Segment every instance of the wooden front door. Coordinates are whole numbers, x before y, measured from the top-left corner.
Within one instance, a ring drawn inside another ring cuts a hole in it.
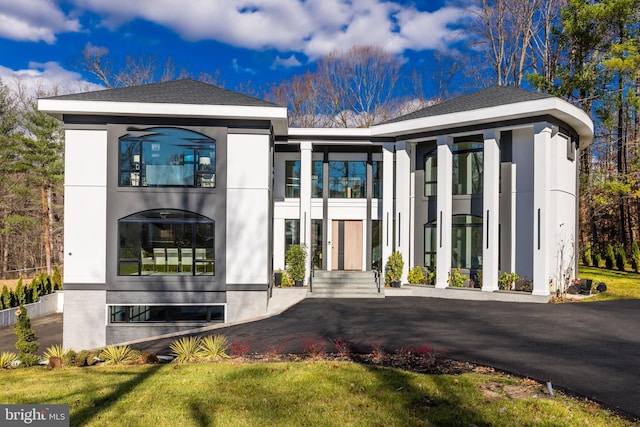
[[[362,270],[363,260],[363,226],[362,228],[363,221],[359,220],[332,220],[332,270]]]

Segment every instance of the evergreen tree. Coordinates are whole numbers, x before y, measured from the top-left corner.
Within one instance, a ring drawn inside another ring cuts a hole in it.
[[[26,366],[31,366],[37,363],[38,359],[35,353],[38,349],[39,345],[36,341],[36,334],[31,325],[30,317],[28,317],[26,308],[21,304],[19,309],[16,313],[18,316],[15,332],[18,338],[15,346],[19,353],[17,358]]]

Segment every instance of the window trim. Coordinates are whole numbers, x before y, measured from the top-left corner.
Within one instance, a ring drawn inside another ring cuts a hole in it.
[[[227,303],[160,303],[138,304],[114,304],[107,304],[106,317],[106,322],[108,326],[119,325],[140,325],[179,324],[223,323],[226,323],[227,315]],[[131,312],[129,311],[126,316],[127,320],[121,321],[114,321],[113,307],[126,307],[130,309],[134,307],[203,307],[211,308],[216,307],[222,307],[222,321],[217,321],[211,320],[212,311],[207,310],[207,320],[179,320],[173,321],[168,318],[168,312],[164,321],[131,321]]]

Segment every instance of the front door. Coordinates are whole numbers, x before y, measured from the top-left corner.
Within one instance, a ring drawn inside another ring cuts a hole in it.
[[[362,270],[363,260],[363,221],[359,220],[332,220],[332,270]]]

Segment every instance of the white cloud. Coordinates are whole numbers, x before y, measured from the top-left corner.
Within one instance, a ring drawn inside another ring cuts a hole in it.
[[[464,9],[448,7],[432,12],[421,11],[411,6],[392,1],[376,0],[198,0],[72,0],[78,7],[100,14],[103,24],[113,29],[124,23],[137,19],[144,19],[169,28],[187,40],[215,40],[248,49],[276,49],[280,51],[300,52],[312,59],[322,56],[337,48],[343,49],[358,44],[378,44],[393,53],[401,53],[408,48],[416,50],[442,48],[457,34],[452,26],[464,19],[466,13]]]
[[[282,58],[278,55],[275,60],[271,67],[272,69],[283,68],[288,68],[297,67],[303,64],[299,61],[293,53],[287,58]]]
[[[0,0],[0,37],[14,40],[35,42],[43,41],[49,44],[55,43],[57,33],[66,32],[80,32],[80,24],[78,20],[68,17],[49,0]]]
[[[45,94],[50,95],[56,94],[58,95],[104,89],[104,87],[95,84],[84,80],[80,74],[63,68],[57,62],[49,62],[45,63],[30,63],[28,69],[14,70],[0,65],[0,78],[3,84],[16,94],[23,94],[29,97],[32,97]]]

